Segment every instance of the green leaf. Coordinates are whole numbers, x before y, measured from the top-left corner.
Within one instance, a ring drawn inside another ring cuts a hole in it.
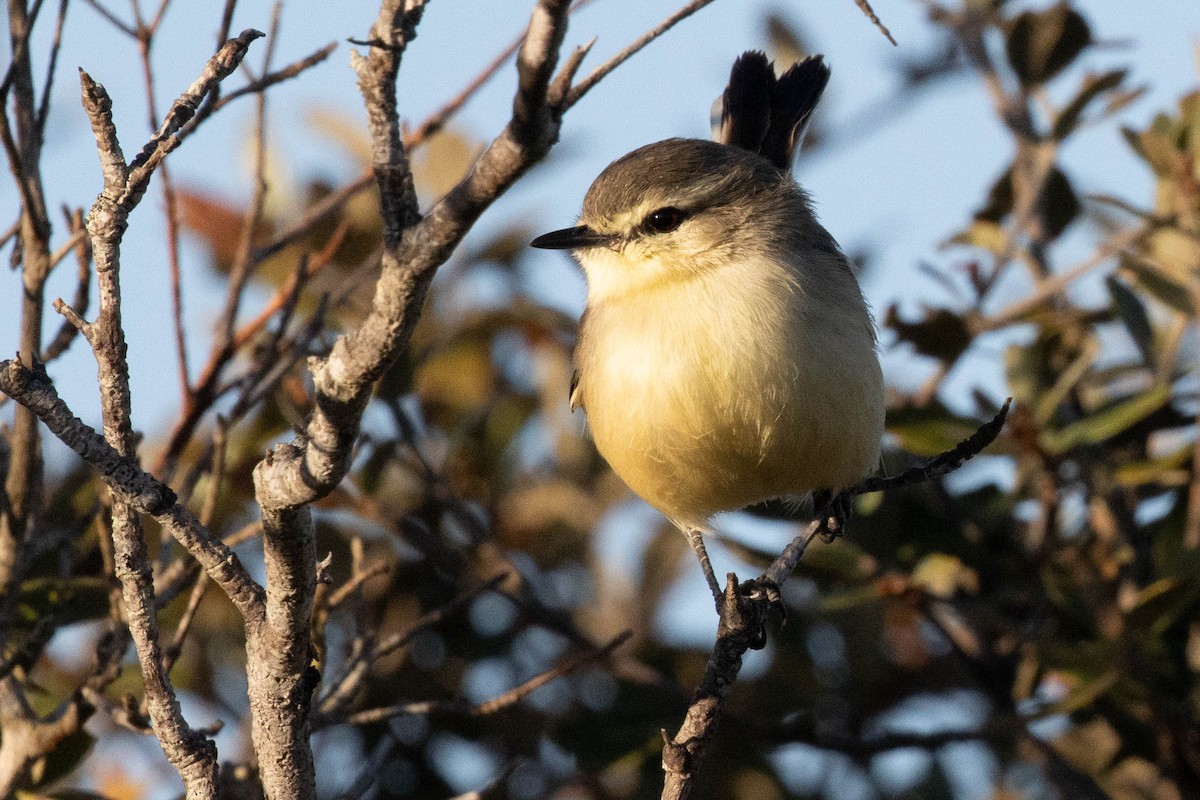
[[[964,318],[945,308],[924,309],[924,318],[916,322],[907,322],[899,316],[898,308],[894,303],[888,310],[884,324],[896,332],[899,340],[912,344],[919,353],[939,359],[947,363],[953,363],[970,345],[973,338],[969,325]]]
[[[1009,21],[1006,27],[1006,51],[1009,62],[1024,87],[1030,87],[1045,83],[1069,65],[1091,41],[1089,28],[1084,18],[1064,1],[1044,10],[1024,12]]]
[[[820,601],[819,607],[822,614],[831,614],[849,611],[867,605],[880,602],[880,596],[878,590],[872,585],[867,585],[839,593],[823,596]]]
[[[79,576],[65,580],[57,578],[32,578],[21,583],[18,600],[22,618],[33,619],[53,614],[60,625],[103,617],[109,613],[109,585],[106,579],[97,577]]]
[[[966,566],[959,557],[939,552],[926,554],[914,567],[911,573],[912,584],[925,590],[928,594],[945,599],[951,598],[961,590],[972,593],[979,590],[979,578],[976,571]]]
[[[97,739],[85,730],[80,729],[60,740],[53,750],[37,763],[33,769],[35,785],[46,785],[51,784],[65,777],[75,770],[91,750]]]
[[[997,222],[983,218],[977,218],[965,229],[944,242],[941,246],[954,245],[961,245],[979,248],[999,256],[1007,244],[1007,237],[1003,229]]]
[[[801,573],[820,580],[844,583],[859,583],[869,577],[873,560],[864,550],[844,539],[839,539],[829,544],[811,547],[807,551],[798,568]],[[877,592],[871,587],[864,587],[873,597],[878,598]]]
[[[1171,118],[1160,115],[1148,130],[1138,132],[1128,128],[1123,128],[1122,133],[1127,142],[1139,156],[1148,163],[1156,175],[1161,178],[1172,178],[1185,174],[1188,161],[1178,144],[1179,134]]]
[[[977,420],[956,415],[939,405],[908,407],[888,410],[886,428],[888,432],[897,437],[902,448],[912,454],[929,457],[944,453],[974,433],[980,427]]]
[[[1141,353],[1144,363],[1153,370],[1156,359],[1153,345],[1153,329],[1147,312],[1140,298],[1115,275],[1110,274],[1105,281],[1116,313],[1125,325],[1126,329]]]
[[[1058,374],[1052,386],[1040,394],[1032,404],[1035,410],[1034,415],[1037,422],[1043,426],[1050,423],[1059,407],[1087,374],[1100,350],[1098,341],[1090,335],[1069,365]]]
[[[1193,616],[1197,598],[1200,593],[1200,583],[1191,577],[1187,579],[1177,576],[1160,579],[1141,590],[1126,618],[1128,627],[1149,631],[1152,636],[1160,636],[1181,618]]]
[[[1136,488],[1150,484],[1156,484],[1163,487],[1174,487],[1187,485],[1191,478],[1191,472],[1184,467],[1193,455],[1193,445],[1189,443],[1185,446],[1177,448],[1174,452],[1157,458],[1130,461],[1120,465],[1114,475],[1114,479],[1119,485],[1129,488]]]
[[[1121,678],[1121,670],[1114,667],[1100,675],[1084,683],[1072,691],[1064,699],[1045,708],[1039,716],[1052,716],[1062,714],[1069,714],[1091,706],[1101,697],[1113,689]]]
[[[1103,93],[1117,88],[1127,75],[1127,70],[1121,69],[1098,74],[1090,73],[1086,75],[1075,97],[1059,113],[1053,122],[1052,133],[1054,138],[1061,140],[1073,132],[1078,125],[1087,106]]]
[[[1164,270],[1151,262],[1125,257],[1120,260],[1122,269],[1132,274],[1140,287],[1148,294],[1165,305],[1188,316],[1193,315],[1193,305],[1189,289]]]
[[[1047,174],[1037,205],[1037,211],[1044,230],[1049,238],[1057,238],[1080,214],[1080,205],[1069,178],[1061,169],[1055,167]],[[998,227],[1012,211],[1014,204],[1013,172],[1011,165],[995,182],[991,188],[985,206],[974,214],[976,223],[993,223]],[[982,247],[997,247],[998,235],[983,228],[978,231],[969,230],[958,236],[974,237],[978,242],[967,242]]]
[[[1048,453],[1056,455],[1065,453],[1080,446],[1104,443],[1130,428],[1167,404],[1171,398],[1170,386],[1158,385],[1140,394],[1096,412],[1057,431],[1044,431],[1040,438],[1042,446]]]
[[[1057,238],[1080,214],[1080,205],[1070,181],[1063,171],[1055,166],[1047,176],[1037,207],[1046,233],[1052,239]]]

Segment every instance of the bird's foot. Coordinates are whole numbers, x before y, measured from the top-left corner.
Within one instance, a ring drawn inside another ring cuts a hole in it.
[[[737,600],[748,609],[753,609],[749,614],[743,614],[743,617],[751,616],[754,621],[750,626],[750,637],[748,645],[750,649],[759,650],[765,647],[767,639],[766,625],[770,610],[778,611],[786,624],[786,614],[778,584],[764,576],[754,579],[750,579],[737,586]]]
[[[814,508],[818,516],[819,522],[817,533],[825,543],[831,542],[843,533],[845,526],[851,515],[852,509],[851,496],[845,492],[834,495],[829,489],[816,492],[813,496]]]

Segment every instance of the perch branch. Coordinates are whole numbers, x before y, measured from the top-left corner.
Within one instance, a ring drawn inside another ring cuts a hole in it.
[[[778,589],[792,574],[811,541],[822,531],[821,519],[809,523],[769,566],[762,579],[738,585],[735,574],[729,573],[724,594],[718,604],[720,620],[716,642],[683,723],[673,738],[664,731],[663,766],[665,777],[662,800],[682,800],[691,796],[695,777],[716,731],[726,696],[737,678],[746,650],[763,646],[764,625],[768,608],[778,600]],[[922,465],[890,478],[870,478],[847,490],[849,496],[928,481],[953,471],[988,446],[999,435],[1012,402],[1009,398],[995,417],[953,448]]]

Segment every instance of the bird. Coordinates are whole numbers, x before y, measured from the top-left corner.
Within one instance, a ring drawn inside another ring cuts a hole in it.
[[[831,75],[821,55],[806,57],[778,76],[765,54],[751,50],[735,61],[714,122],[715,141],[675,137],[640,147],[607,165],[587,190],[576,225],[536,237],[532,247],[570,251],[586,274],[587,296],[574,353],[570,407],[583,410],[597,449],[623,482],[685,534],[719,603],[721,594],[703,539],[714,532],[712,516],[778,498],[791,502],[816,497],[817,509],[877,469],[884,423],[884,387],[874,321],[849,261],[831,234],[818,222],[808,195],[791,176],[793,157]]]

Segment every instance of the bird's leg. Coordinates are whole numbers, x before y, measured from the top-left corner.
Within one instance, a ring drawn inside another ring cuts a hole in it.
[[[842,534],[852,511],[851,496],[844,492],[834,495],[830,490],[822,490],[813,493],[814,508],[820,521],[817,531],[824,542],[830,542]]]
[[[684,532],[692,549],[696,555],[699,561],[715,600],[719,605],[723,596],[723,592],[716,578],[700,531],[693,528],[686,528]]]

